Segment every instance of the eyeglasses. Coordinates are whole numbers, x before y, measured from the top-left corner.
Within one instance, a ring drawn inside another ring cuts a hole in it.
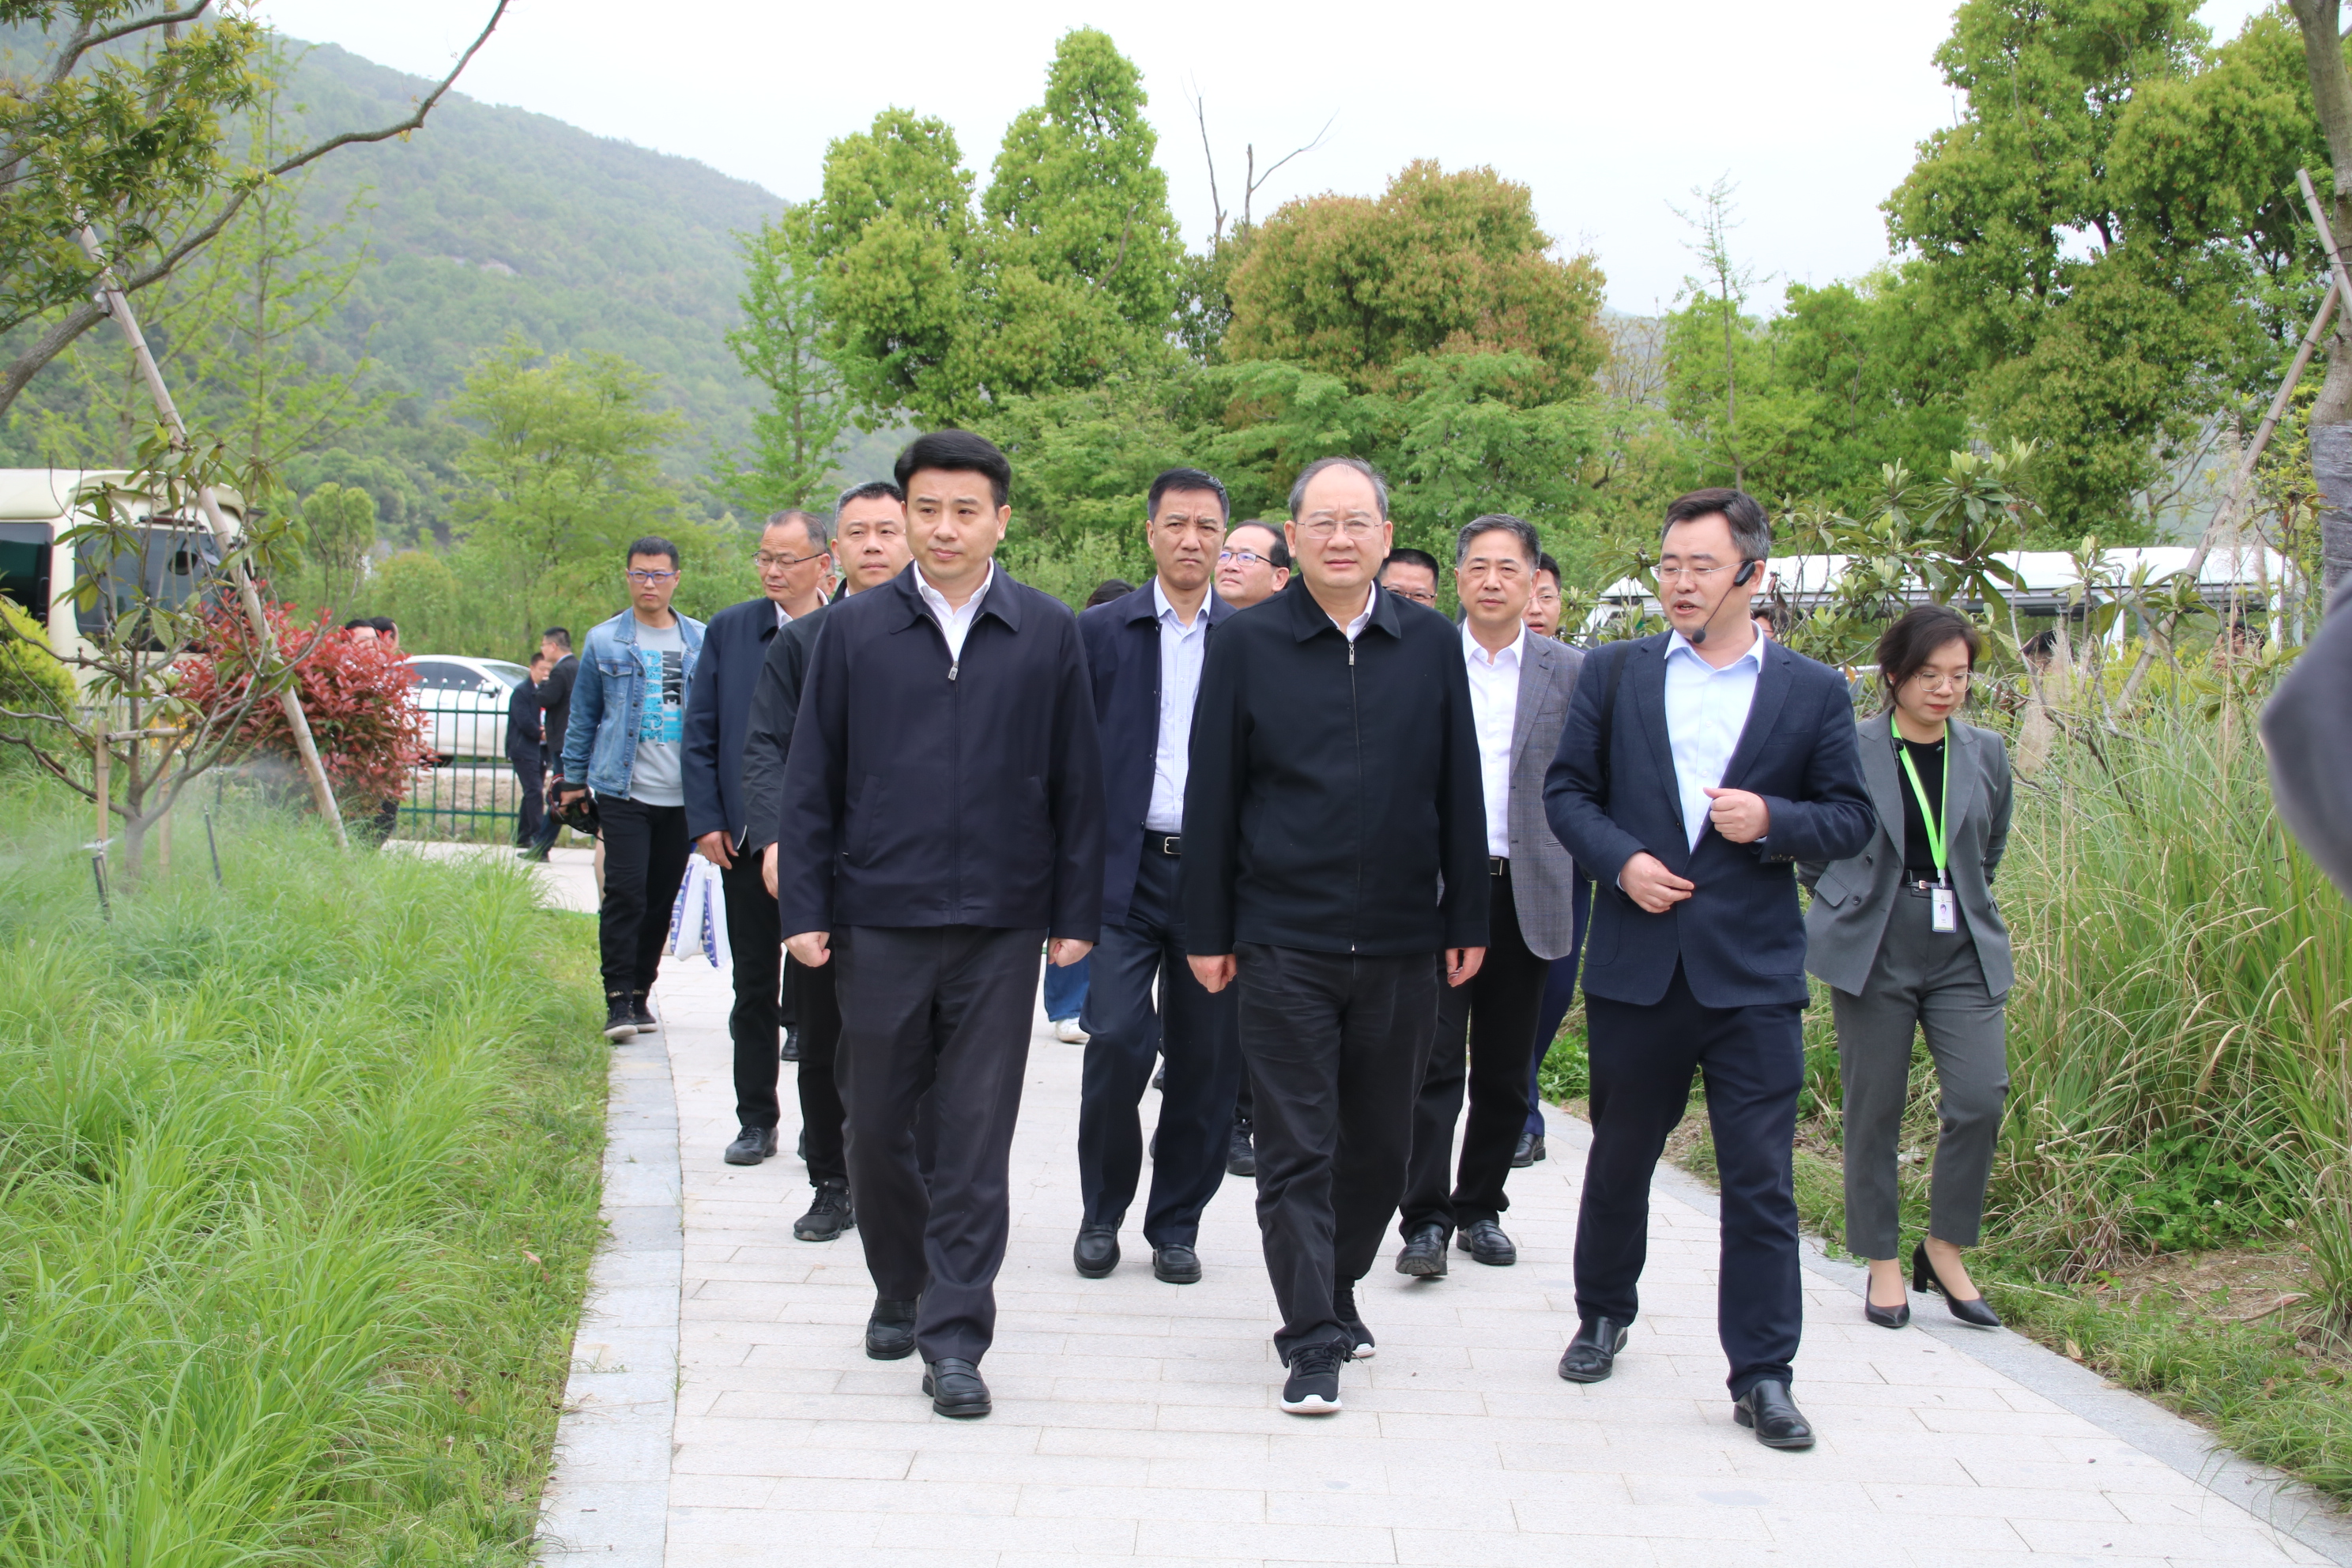
[[[1433,608],[1437,601],[1437,595],[1433,591],[1407,588],[1391,587],[1391,592],[1415,603]]]
[[[762,550],[755,552],[754,560],[760,568],[787,567],[819,559],[830,553],[826,551],[820,551],[808,555],[793,556]]]
[[[1696,584],[1707,582],[1723,574],[1734,570],[1734,565],[1729,563],[1703,567],[1688,565],[1671,565],[1661,563],[1655,571],[1661,584],[1683,580]]]
[[[632,568],[626,571],[625,576],[633,582],[644,585],[657,585],[676,579],[680,574],[676,570],[657,571]]]
[[[1261,563],[1272,567],[1274,563],[1265,555],[1247,550],[1226,550],[1220,552],[1218,559],[1220,565],[1227,563]]]
[[[1377,520],[1360,517],[1344,519],[1318,518],[1296,524],[1304,535],[1320,542],[1342,533],[1351,539],[1360,540],[1370,538],[1381,525]]]
[[[1970,684],[1971,672],[1966,671],[1939,675],[1923,669],[1914,673],[1910,679],[1920,686],[1922,689],[1929,691],[1950,690],[1966,690]]]

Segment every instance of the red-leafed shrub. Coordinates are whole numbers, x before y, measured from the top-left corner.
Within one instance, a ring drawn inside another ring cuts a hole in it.
[[[382,642],[357,640],[331,625],[324,611],[312,626],[293,626],[283,605],[272,605],[267,613],[281,659],[296,661],[298,689],[311,732],[338,798],[366,807],[406,795],[412,768],[428,752],[426,721],[412,698],[414,673],[396,652]],[[242,701],[254,676],[255,638],[241,613],[223,609],[207,617],[210,634],[181,664],[180,695],[203,711],[222,712]],[[237,731],[252,755],[299,764],[292,733],[281,703],[272,698],[254,704]]]

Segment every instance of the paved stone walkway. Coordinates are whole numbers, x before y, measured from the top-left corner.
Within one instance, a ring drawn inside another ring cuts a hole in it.
[[[1796,1392],[1823,1440],[1808,1455],[1769,1453],[1732,1424],[1714,1331],[1716,1226],[1701,1189],[1662,1177],[1642,1320],[1612,1382],[1587,1388],[1561,1383],[1553,1365],[1574,1325],[1569,1266],[1583,1128],[1555,1113],[1551,1159],[1512,1178],[1517,1267],[1486,1269],[1458,1254],[1450,1279],[1412,1283],[1380,1266],[1359,1295],[1380,1354],[1344,1369],[1344,1413],[1315,1421],[1284,1415],[1249,1183],[1230,1181],[1207,1212],[1201,1285],[1156,1283],[1139,1234],[1113,1278],[1082,1280],[1067,1261],[1078,1211],[1074,1130],[1081,1048],[1054,1044],[1040,1016],[1013,1159],[1013,1224],[989,1376],[996,1413],[969,1424],[936,1418],[918,1391],[919,1363],[866,1361],[859,1339],[872,1295],[855,1236],[821,1247],[790,1237],[808,1194],[789,1096],[781,1158],[744,1170],[719,1159],[732,1131],[725,978],[698,962],[670,964],[656,995],[667,1033],[616,1052],[614,1150],[606,1166],[614,1241],[599,1266],[543,1521],[546,1561],[663,1568],[775,1563],[1025,1568],[1113,1562],[1678,1564],[2263,1563],[2348,1562],[2336,1522],[2204,1447],[2194,1429],[2009,1334],[1979,1335],[1940,1321],[1894,1334],[1863,1323],[1851,1272],[1822,1262],[1807,1279],[1808,1321]]]

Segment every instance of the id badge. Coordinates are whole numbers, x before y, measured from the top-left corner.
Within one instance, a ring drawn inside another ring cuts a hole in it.
[[[1958,931],[1956,890],[1946,886],[1931,889],[1931,931],[1937,933],[1952,933]]]

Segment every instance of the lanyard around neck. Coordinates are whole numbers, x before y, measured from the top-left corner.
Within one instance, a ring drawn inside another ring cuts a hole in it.
[[[1947,871],[1947,841],[1936,809],[1931,807],[1907,746],[1901,742],[1898,731],[1897,754],[1921,812],[1923,825],[1939,885],[1949,885]],[[1949,764],[1952,747],[1948,726],[1944,742],[1942,801],[1948,805],[1949,797]]]

